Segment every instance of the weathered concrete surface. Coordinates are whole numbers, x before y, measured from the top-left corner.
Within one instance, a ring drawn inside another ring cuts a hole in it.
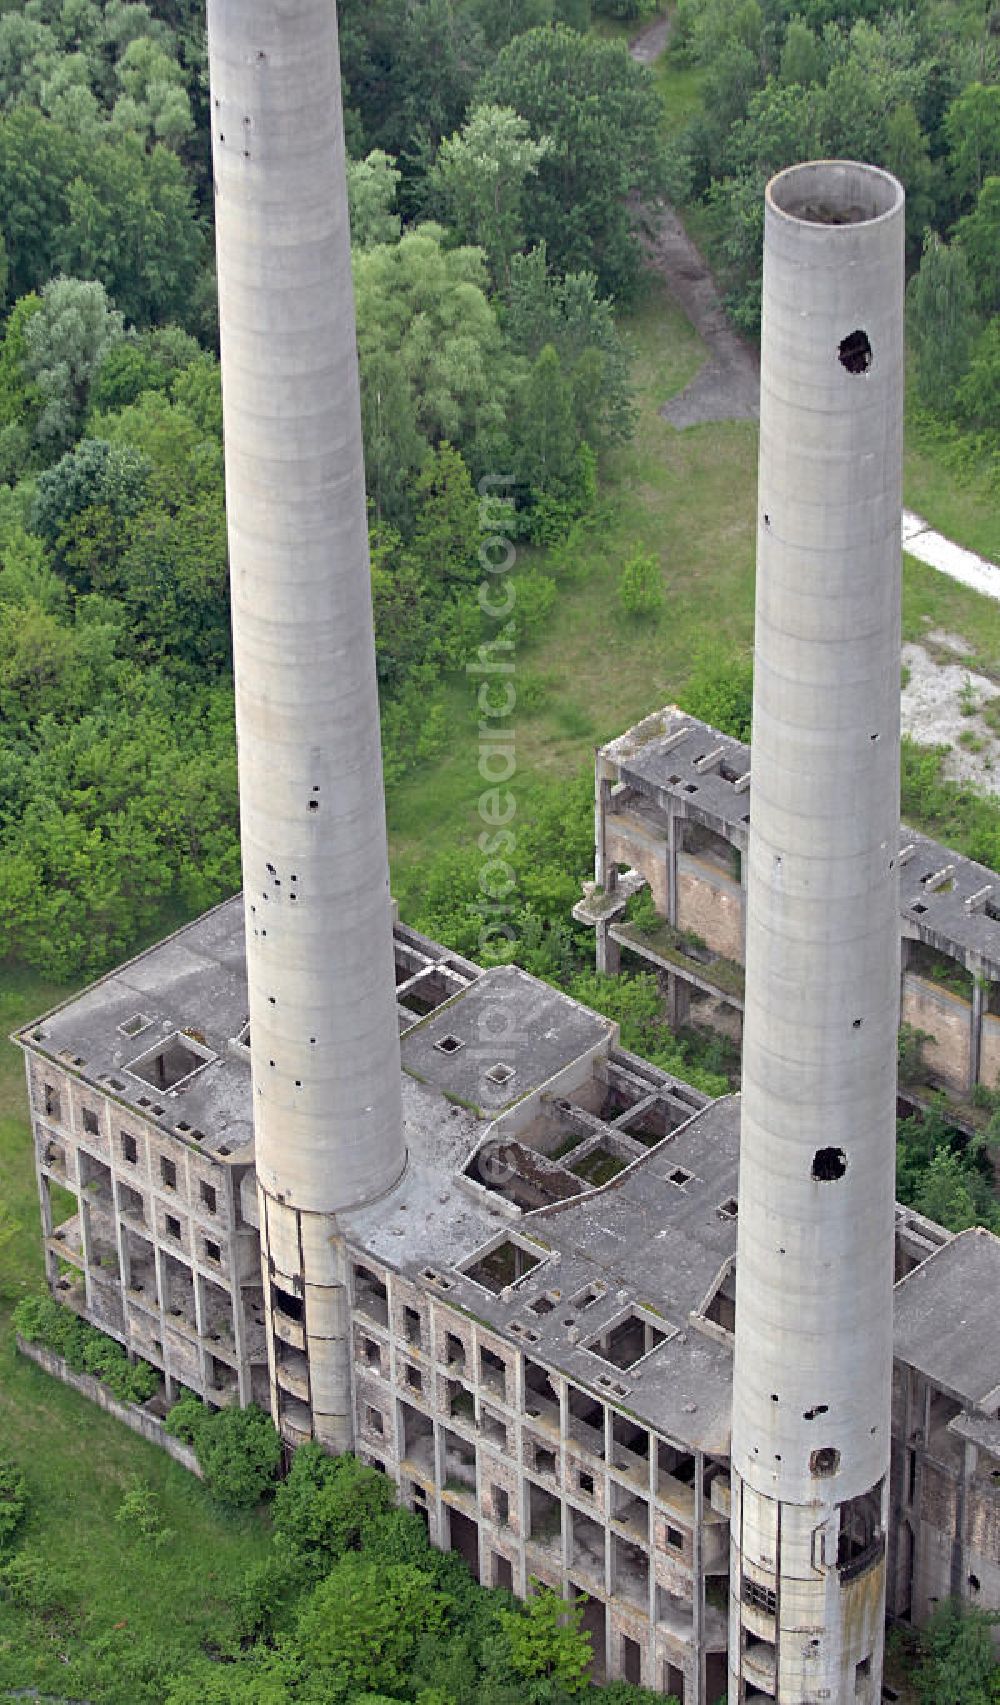
[[[896,1033],[899,981],[898,878],[899,697],[903,355],[903,191],[888,174],[847,162],[820,162],[793,168],[770,182],[766,201],[753,756],[754,799],[748,858],[747,950],[737,1309],[733,1407],[733,1593],[730,1640],[730,1698],[742,1700],[751,1681],[790,1705],[821,1697],[840,1702],[879,1698],[884,1594],[884,1539],[890,1435]],[[851,1499],[867,1499],[862,1520],[872,1533],[843,1570]],[[778,1606],[763,1635],[747,1582]]]
[[[351,1403],[342,1258],[331,1214],[378,1196],[395,1182],[404,1166],[398,1037],[374,643],[336,6],[328,0],[210,0],[208,12],[222,362],[256,1159],[265,1263],[274,1414],[289,1438],[312,1433],[339,1450],[351,1444]],[[272,1315],[277,1293],[305,1318],[305,1346],[294,1355],[275,1349]]]

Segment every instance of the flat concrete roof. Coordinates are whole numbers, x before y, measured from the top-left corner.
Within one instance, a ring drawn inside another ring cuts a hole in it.
[[[238,895],[167,938],[18,1033],[18,1040],[37,1055],[46,1056],[124,1107],[199,1149],[252,1162],[253,1139],[249,1055],[236,1041],[248,1018],[243,903]],[[158,1043],[190,1030],[212,1059],[175,1090],[156,1089],[128,1068]],[[181,1122],[200,1135],[193,1140],[177,1128]]]
[[[747,846],[752,800],[751,748],[671,705],[645,719],[601,749],[601,757],[618,766],[623,781],[664,807],[671,797],[683,805],[685,816],[716,830],[741,849]],[[900,905],[905,934],[964,961],[973,961],[993,978],[1000,981],[1000,875],[904,825],[900,839]],[[996,907],[996,917],[991,917],[985,906]],[[927,886],[937,877],[941,886]]]
[[[895,1286],[895,1355],[960,1402],[997,1414],[1000,1409],[1000,1239],[983,1228],[973,1228],[954,1237]]]
[[[448,1097],[491,1119],[591,1050],[607,1043],[615,1029],[611,1022],[512,964],[493,967],[406,1033],[401,1040],[403,1070],[431,1084]]]

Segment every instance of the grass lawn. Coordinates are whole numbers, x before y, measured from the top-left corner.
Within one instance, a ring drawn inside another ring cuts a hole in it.
[[[904,468],[904,499],[907,504],[943,535],[996,563],[1000,563],[1000,502],[996,485],[986,470],[958,475],[948,467],[942,456],[924,445],[907,441]]]
[[[903,593],[903,638],[919,642],[929,631],[939,630],[962,635],[968,644],[968,656],[975,667],[1000,680],[1000,603],[976,593],[912,558],[904,554]]]
[[[266,1516],[230,1517],[217,1510],[195,1478],[98,1409],[15,1354],[10,1323],[12,1302],[42,1281],[37,1203],[21,1056],[5,1039],[0,1045],[0,1173],[3,1202],[15,1225],[15,1236],[0,1255],[0,1453],[17,1463],[29,1484],[30,1514],[18,1540],[17,1556],[43,1560],[51,1580],[51,1608],[44,1614],[24,1612],[0,1598],[0,1688],[28,1687],[119,1705],[163,1697],[158,1681],[147,1692],[146,1677],[161,1678],[189,1663],[226,1621],[222,1601],[228,1589],[266,1550],[269,1526]],[[0,966],[0,1033],[4,1035],[67,994],[35,977]],[[155,1491],[169,1538],[158,1547],[122,1529],[114,1519],[125,1492],[138,1478]]]

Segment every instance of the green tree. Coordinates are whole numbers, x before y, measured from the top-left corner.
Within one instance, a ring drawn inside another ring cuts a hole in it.
[[[625,614],[634,619],[656,619],[661,613],[665,603],[662,568],[658,558],[653,555],[639,552],[628,559],[620,571],[617,590],[618,600]]]
[[[917,393],[924,404],[943,413],[952,412],[957,388],[968,366],[975,332],[972,290],[965,254],[959,243],[945,244],[932,232],[926,234],[920,267],[908,290],[908,328],[915,355]]]
[[[583,1629],[584,1605],[578,1602],[569,1603],[560,1595],[536,1581],[532,1583],[535,1589],[522,1608],[501,1612],[499,1617],[507,1666],[519,1680],[519,1696],[531,1705],[551,1699],[554,1690],[571,1697],[585,1689],[592,1656],[590,1635]]]
[[[446,440],[458,448],[475,472],[492,463],[505,434],[507,402],[514,376],[495,313],[487,298],[487,277],[482,252],[471,248],[445,249],[442,228],[428,224],[405,234],[399,243],[355,253],[355,268],[366,463],[378,519],[405,520],[410,508],[412,482],[430,449]]]
[[[796,84],[806,87],[819,81],[822,67],[819,43],[813,31],[798,17],[793,17],[788,24],[780,60],[780,77],[784,84]]]
[[[480,28],[491,51],[496,52],[515,37],[529,30],[551,23],[554,16],[553,0],[472,0],[467,9]]]
[[[295,1638],[314,1687],[322,1688],[322,1697],[333,1701],[350,1700],[359,1692],[407,1690],[410,1667],[419,1642],[444,1630],[452,1601],[434,1588],[426,1572],[411,1563],[383,1564],[349,1551],[335,1562],[326,1578],[314,1589],[302,1608]]]
[[[965,254],[978,308],[982,314],[991,315],[1000,311],[1000,176],[994,175],[986,178],[979,193],[974,210],[959,221],[955,228],[955,236]]]
[[[401,230],[400,216],[394,210],[401,174],[394,159],[381,150],[373,150],[361,161],[348,160],[347,173],[352,244],[362,248],[395,243],[399,238]]]
[[[60,268],[70,272],[77,270],[67,264],[64,250],[69,188],[86,171],[87,149],[73,133],[30,107],[19,105],[0,119],[0,223],[9,264],[9,292],[17,299],[46,283]]]
[[[480,85],[480,100],[511,107],[528,121],[534,141],[550,143],[526,194],[524,216],[527,235],[534,242],[545,241],[558,271],[593,270],[604,293],[625,294],[632,288],[638,275],[639,252],[626,207],[629,192],[654,193],[664,181],[660,102],[650,71],[631,60],[624,46],[559,26],[528,31],[504,48]]]
[[[991,1628],[995,1618],[949,1599],[936,1608],[923,1634],[921,1643],[926,1655],[916,1677],[918,1695],[928,1705],[988,1705],[1000,1696],[1000,1668],[997,1664]]]
[[[973,347],[968,368],[956,391],[957,410],[961,417],[974,427],[993,432],[1000,430],[1000,317],[994,317],[983,331]]]
[[[106,354],[125,335],[122,315],[110,306],[104,285],[94,280],[60,277],[43,286],[38,312],[33,312],[23,325],[23,367],[40,401],[35,434],[45,449],[59,454],[76,437],[89,401],[90,388]]]
[[[979,1216],[966,1173],[958,1156],[943,1148],[933,1155],[924,1173],[913,1204],[925,1216],[954,1232],[965,1230],[978,1223]]]
[[[274,1488],[281,1461],[281,1442],[270,1416],[254,1404],[242,1409],[233,1407],[215,1412],[196,1434],[194,1445],[208,1488],[219,1503],[230,1509],[248,1508],[255,1505]]]
[[[690,674],[681,696],[683,707],[688,713],[743,742],[749,742],[751,734],[753,679],[753,661],[751,655],[733,655],[711,645],[694,656]]]
[[[36,386],[29,379],[25,362],[26,351],[25,336],[28,321],[42,309],[37,295],[31,294],[16,302],[7,320],[0,355],[0,481],[13,484],[28,467],[33,455],[36,425],[41,406],[41,398]]]
[[[598,450],[626,441],[633,435],[636,420],[630,349],[616,322],[613,303],[599,295],[594,273],[571,273],[560,279],[549,269],[546,248],[542,243],[526,255],[516,255],[512,263],[506,327],[509,342],[516,353],[535,361],[547,345],[555,348],[569,381],[579,437]]]
[[[191,187],[180,159],[168,148],[157,143],[148,153],[139,139],[128,135],[115,144],[104,144],[88,152],[86,169],[68,183],[65,194],[66,214],[56,245],[59,259],[65,271],[101,279],[128,320],[139,327],[174,320],[183,323],[194,308],[196,279],[205,251],[204,233],[195,212]]]
[[[391,689],[401,687],[412,669],[426,654],[429,642],[429,603],[423,578],[404,547],[402,538],[396,529],[384,525],[374,528],[371,539],[371,575],[378,679]]]
[[[0,105],[8,109],[19,102],[37,107],[40,102],[43,84],[57,66],[60,48],[56,36],[48,24],[23,12],[7,11],[0,19]]]
[[[363,1527],[391,1509],[395,1501],[392,1485],[384,1475],[366,1467],[349,1455],[331,1459],[319,1446],[307,1445],[297,1450],[289,1473],[276,1492],[273,1515],[275,1532],[288,1548],[311,1559],[324,1570],[358,1544]]]
[[[987,178],[1000,173],[1000,86],[994,84],[970,83],[949,106],[944,116],[943,127],[950,151],[949,165],[956,192],[962,202],[967,204],[977,197]]]
[[[414,495],[417,512],[411,547],[412,558],[427,583],[438,588],[477,583],[483,577],[478,553],[482,536],[479,501],[468,470],[459,452],[445,441],[431,454],[415,486]]]
[[[120,94],[113,111],[112,127],[124,133],[136,133],[149,144],[160,142],[173,149],[180,149],[193,136],[194,122],[182,68],[175,59],[150,37],[138,37],[129,43],[115,67]]]
[[[28,1509],[27,1487],[23,1476],[13,1463],[0,1458],[0,1554],[6,1548],[25,1519]]]
[[[541,351],[518,395],[514,429],[516,473],[520,484],[533,498],[544,496],[560,499],[572,494],[579,468],[578,454],[580,441],[574,415],[572,391],[556,349],[550,344]]]
[[[522,247],[526,187],[552,146],[546,136],[534,141],[527,122],[509,107],[488,104],[474,107],[461,131],[442,142],[431,179],[445,207],[447,219],[461,240],[484,249],[494,283],[501,288],[509,286],[511,257]]]
[[[80,539],[72,529],[87,512],[99,511],[100,526],[95,537],[103,550],[115,539],[119,550],[125,547],[125,523],[141,509],[147,494],[151,465],[128,445],[113,445],[105,441],[84,439],[71,451],[67,451],[57,464],[39,476],[31,511],[31,528],[55,554],[56,564],[81,591],[92,590],[94,568],[106,577],[111,571],[111,558],[89,560],[74,550]]]

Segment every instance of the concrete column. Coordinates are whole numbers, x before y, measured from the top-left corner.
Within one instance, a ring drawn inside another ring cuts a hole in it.
[[[608,921],[599,921],[596,927],[596,967],[599,974],[611,976],[619,975],[621,967],[621,950],[619,944],[610,937]]]
[[[898,884],[900,544],[903,365],[903,191],[887,173],[851,163],[821,162],[792,168],[771,181],[766,195],[753,764],[754,789],[748,877],[747,966],[732,1454],[734,1487],[730,1700],[744,1700],[749,1682],[786,1705],[880,1697],[885,1576],[883,1525],[890,1449],[896,1036],[899,972]],[[743,1646],[761,1620],[745,1600],[775,1598],[772,1649]],[[846,1523],[854,1534],[872,1511],[870,1545],[839,1547]]]
[[[980,1079],[983,1024],[986,1002],[987,985],[983,982],[981,968],[976,968],[973,974],[970,1025],[970,1051],[969,1092],[973,1090]]]
[[[606,851],[606,819],[610,805],[612,781],[602,774],[602,760],[598,752],[597,761],[595,795],[595,881],[609,893],[617,884],[617,868],[613,861],[609,863]]]
[[[695,1673],[698,1678],[698,1695],[701,1695],[705,1664],[705,1595],[706,1579],[704,1571],[704,1517],[705,1507],[704,1488],[705,1462],[702,1452],[695,1452],[693,1547],[692,1565],[693,1583],[693,1651],[695,1666]],[[716,1705],[713,1700],[707,1705]]]
[[[675,1032],[687,1026],[690,1019],[691,987],[679,974],[668,972],[667,977],[668,994],[667,999],[667,1018],[670,1029]]]
[[[673,928],[678,926],[678,898],[677,894],[679,841],[682,830],[682,821],[678,819],[674,802],[671,798],[668,807],[667,869],[667,921]]]
[[[291,1282],[305,1306],[311,1384],[324,1406],[311,1424],[314,1435],[338,1450],[351,1442],[345,1294],[331,1270],[332,1216],[390,1189],[404,1167],[399,1054],[373,632],[336,8],[331,0],[209,0],[208,19],[226,459],[257,1178],[273,1211],[261,1214],[265,1275]],[[280,1261],[265,1239],[280,1220]]]

